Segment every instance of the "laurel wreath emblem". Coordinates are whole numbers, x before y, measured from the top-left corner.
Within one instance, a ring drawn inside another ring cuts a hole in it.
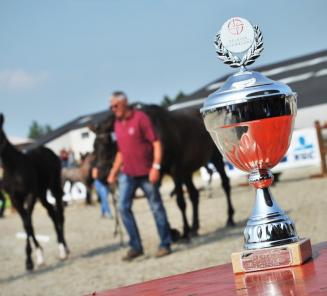
[[[224,47],[221,40],[220,33],[216,34],[216,39],[214,43],[216,48],[216,53],[218,54],[218,58],[222,60],[224,63],[229,65],[234,68],[237,67],[246,66],[252,64],[260,55],[263,50],[263,36],[258,26],[254,26],[254,41],[250,48],[247,52],[242,58],[235,56],[228,50]]]

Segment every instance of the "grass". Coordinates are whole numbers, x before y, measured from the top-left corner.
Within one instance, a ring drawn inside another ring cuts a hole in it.
[[[12,206],[11,201],[9,195],[5,192],[3,191],[5,198],[5,207],[7,208],[11,208]]]

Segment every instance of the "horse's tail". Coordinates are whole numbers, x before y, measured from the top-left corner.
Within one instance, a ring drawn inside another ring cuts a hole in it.
[[[62,200],[64,193],[62,186],[62,175],[61,170],[62,170],[61,166],[61,162],[58,156],[50,150],[49,151],[51,152],[52,156],[53,167],[52,168],[52,173],[50,181],[50,189],[53,195],[56,199],[56,203],[62,203]]]

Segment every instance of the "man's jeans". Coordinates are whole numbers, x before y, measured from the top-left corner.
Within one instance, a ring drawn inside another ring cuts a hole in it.
[[[107,185],[102,182],[101,181],[96,179],[94,182],[95,187],[96,191],[100,198],[101,202],[101,211],[102,215],[107,215],[112,216],[108,201],[108,189]]]
[[[160,237],[160,247],[169,248],[171,243],[170,228],[163,203],[162,202],[160,193],[157,185],[150,183],[147,176],[141,177],[132,177],[122,173],[119,177],[119,192],[120,196],[119,201],[119,208],[123,222],[130,238],[129,244],[132,249],[136,251],[143,251],[141,240],[135,219],[132,210],[132,205],[133,199],[136,189],[140,187],[144,192],[146,196],[155,220],[158,233]]]

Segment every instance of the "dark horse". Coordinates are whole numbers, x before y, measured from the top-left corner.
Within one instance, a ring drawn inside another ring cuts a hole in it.
[[[155,105],[142,105],[138,104],[137,107],[144,111],[148,115],[163,146],[162,173],[170,175],[173,179],[175,186],[174,192],[176,193],[178,206],[182,212],[183,222],[183,237],[188,238],[190,233],[196,235],[199,228],[199,217],[198,213],[199,193],[193,183],[192,178],[193,173],[202,166],[210,162],[214,164],[221,177],[222,185],[226,195],[228,207],[228,214],[227,225],[231,226],[234,225],[233,217],[234,211],[231,201],[230,194],[231,190],[228,177],[225,172],[223,159],[210,137],[207,133],[201,118],[196,110],[190,111],[182,111],[170,112],[163,108]],[[110,115],[107,121],[103,123],[102,131],[97,135],[95,143],[95,154],[97,158],[102,158],[106,157],[112,161],[114,155],[117,149],[115,141],[110,135],[113,131],[114,119],[114,115]],[[186,215],[186,205],[183,192],[183,183],[186,187],[193,207],[193,215],[192,228],[190,228]]]
[[[2,160],[4,172],[3,181],[4,190],[9,194],[12,204],[20,215],[27,236],[26,243],[26,269],[32,270],[34,266],[31,256],[32,250],[30,239],[35,244],[36,262],[38,266],[44,264],[43,252],[41,247],[35,236],[32,224],[32,213],[37,197],[46,209],[54,224],[59,245],[59,258],[63,260],[67,258],[69,252],[64,237],[64,210],[62,200],[63,193],[61,185],[61,166],[59,158],[49,149],[42,147],[32,150],[25,154],[17,150],[8,140],[3,130],[4,116],[0,113],[0,156]],[[56,201],[56,205],[52,206],[46,199],[47,190],[50,190]]]

